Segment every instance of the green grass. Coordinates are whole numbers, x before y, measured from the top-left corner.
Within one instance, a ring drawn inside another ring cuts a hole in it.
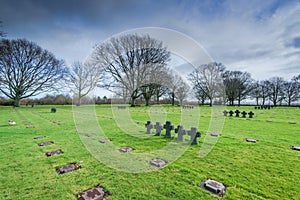
[[[129,173],[112,168],[97,160],[87,149],[99,151],[97,141],[102,135],[96,128],[88,123],[77,133],[71,106],[55,106],[58,113],[50,113],[51,106],[20,107],[15,109],[10,107],[0,107],[0,199],[76,199],[75,195],[100,184],[111,193],[110,199],[207,199],[220,199],[198,187],[200,181],[210,178],[221,182],[228,186],[224,199],[300,199],[300,152],[290,150],[290,145],[300,146],[300,109],[280,107],[269,110],[255,110],[251,107],[239,107],[238,109],[248,111],[252,110],[255,114],[253,119],[230,117],[223,118],[221,111],[216,118],[211,118],[212,110],[208,107],[200,107],[200,114],[195,110],[180,112],[180,108],[168,106],[160,107],[143,107],[129,108],[130,117],[137,131],[130,132],[131,127],[122,127],[129,129],[130,134],[121,129],[115,121],[124,120],[121,114],[112,113],[109,105],[96,106],[97,121],[108,139],[112,139],[112,144],[118,147],[130,146],[134,148],[136,153],[145,153],[148,157],[138,157],[143,163],[153,155],[149,153],[163,148],[167,145],[180,145],[162,137],[146,137],[144,125],[147,120],[164,122],[169,119],[175,127],[180,123],[186,124],[186,130],[196,123],[202,135],[199,141],[199,145],[190,146],[181,157],[162,169],[145,173]],[[212,150],[207,156],[200,158],[200,149],[204,142],[205,135],[209,133],[211,120],[220,119],[224,120],[222,135]],[[81,164],[81,169],[62,175],[56,173],[55,168],[74,162]],[[84,112],[94,107],[82,106],[76,109],[78,119],[84,121],[92,114]],[[45,152],[60,149],[65,153],[46,158]],[[46,141],[54,141],[53,145],[42,147],[37,144]],[[85,137],[86,132],[100,134],[95,138]],[[245,138],[259,139],[258,143],[246,143]],[[17,125],[11,126],[7,125],[8,118],[16,121]],[[172,150],[166,155],[161,155],[164,159],[172,158]],[[33,138],[44,134],[47,138],[35,140]],[[26,128],[25,123],[29,123],[36,128]],[[98,152],[101,156],[105,157],[107,152]],[[201,115],[198,125],[197,114]],[[227,106],[228,110],[237,108]],[[155,169],[149,165],[149,170]],[[288,124],[295,121],[297,124]]]

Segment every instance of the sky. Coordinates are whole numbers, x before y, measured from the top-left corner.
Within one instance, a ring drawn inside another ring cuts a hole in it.
[[[220,62],[224,64],[228,70],[237,70],[250,72],[254,80],[265,80],[277,75],[289,81],[295,75],[300,74],[300,0],[294,0],[197,0],[114,0],[0,0],[0,19],[3,23],[1,29],[7,34],[6,38],[10,39],[17,38],[25,38],[52,52],[57,58],[64,59],[69,66],[76,61],[84,61],[91,53],[96,45],[116,34],[133,29],[148,27],[155,27],[173,30],[181,33],[189,37],[199,44],[209,55],[213,61]],[[176,67],[181,70],[186,66],[181,63]]]

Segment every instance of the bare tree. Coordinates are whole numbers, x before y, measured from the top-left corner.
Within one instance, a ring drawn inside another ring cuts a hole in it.
[[[0,38],[6,37],[4,36],[6,35],[1,29],[0,31]],[[3,22],[1,20],[0,22],[0,28],[2,28],[2,26]],[[0,44],[1,44],[1,43],[0,42]]]
[[[170,54],[163,45],[162,42],[152,38],[148,35],[138,35],[124,35],[119,37],[115,37],[104,43],[97,46],[96,47],[92,55],[92,59],[97,66],[103,67],[107,75],[106,84],[101,85],[111,91],[116,87],[123,86],[129,91],[131,99],[131,106],[135,106],[135,100],[140,96],[139,89],[141,87],[153,83],[148,77],[154,67],[164,67],[169,60]]]
[[[19,106],[20,99],[22,99],[39,94],[43,92],[50,91],[58,88],[58,83],[60,83],[67,71],[67,70],[62,61],[57,60],[52,53],[43,49],[34,43],[26,40],[25,39],[11,40],[2,39],[0,49],[0,91],[9,98],[15,101],[14,105]]]
[[[274,106],[277,106],[277,103],[282,101],[284,98],[283,89],[284,81],[282,77],[273,77],[269,79],[270,87],[270,96],[269,96],[271,101],[272,101]]]
[[[199,99],[203,104],[206,99],[206,97],[209,101],[210,106],[212,106],[213,100],[218,96],[223,93],[224,86],[223,85],[222,75],[225,69],[225,67],[220,63],[213,62],[211,63],[205,64],[198,67],[190,74],[189,75],[189,80],[192,82],[194,91]]]
[[[180,83],[181,85],[182,79],[177,73],[171,71],[168,75],[167,82],[166,82],[168,89],[168,90],[170,93],[172,106],[176,105],[175,104],[176,92],[178,90]]]
[[[288,104],[288,106],[290,106],[292,102],[298,100],[299,96],[299,83],[297,81],[297,76],[293,77],[291,81],[285,81],[283,84],[283,91],[285,99],[285,100]]]
[[[102,76],[102,72],[101,68],[97,67],[95,67],[91,64],[87,63],[74,62],[70,70],[70,81],[72,85],[72,90],[77,97],[77,105],[78,107],[81,103],[81,98],[87,96],[91,91],[95,89],[98,84],[100,83]]]
[[[184,100],[187,98],[190,93],[190,86],[185,82],[181,79],[181,80],[178,87],[176,91],[175,91],[177,99],[179,100],[180,105],[183,105]]]
[[[253,80],[251,77],[250,73],[246,72],[236,71],[226,71],[223,75],[224,79],[224,83],[226,90],[226,94],[228,99],[230,103],[230,105],[234,105],[234,101],[237,100],[238,102],[238,106],[240,106],[241,100],[245,99],[246,97],[250,92],[252,90]]]

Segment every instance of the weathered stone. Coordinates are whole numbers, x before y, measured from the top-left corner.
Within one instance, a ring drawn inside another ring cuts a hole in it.
[[[75,170],[77,170],[81,168],[80,166],[75,163],[70,163],[72,164],[69,164],[65,166],[58,168],[56,169],[58,170],[56,170],[58,174],[62,174],[74,171]]]
[[[58,155],[64,153],[60,150],[54,150],[56,151],[47,152],[45,155],[49,157],[49,156]]]
[[[246,139],[247,142],[257,143],[258,141],[259,140],[251,139]]]
[[[221,134],[215,133],[211,133],[210,136],[216,137],[220,137]]]
[[[151,130],[153,127],[153,123],[152,125],[151,121],[147,121],[146,125],[145,123],[146,130],[146,134],[151,134]]]
[[[94,188],[93,188],[83,192],[79,195],[77,197],[78,200],[103,200],[104,198],[108,196],[108,194],[102,190],[104,189],[100,187],[96,187]]]
[[[47,136],[38,136],[34,137],[34,139],[42,139],[46,137]]]
[[[98,141],[101,143],[107,143],[112,141],[108,139],[107,139],[103,139]]]
[[[130,147],[127,147],[119,149],[120,152],[125,153],[133,150],[134,149]]]
[[[220,197],[223,197],[225,195],[226,187],[227,186],[225,186],[221,183],[214,180],[208,179],[206,181],[201,183],[200,186],[202,188]]]
[[[296,122],[289,122],[289,124],[296,124]]]
[[[201,133],[199,132],[198,132],[197,128],[193,127],[192,126],[191,130],[187,131],[187,133],[190,137],[190,144],[194,144],[198,145],[199,144],[198,139],[198,137],[201,137]]]
[[[178,135],[177,140],[178,141],[182,141],[183,143],[184,139],[184,135],[186,134],[186,131],[185,131],[183,126],[180,125],[179,124],[175,130],[175,133]]]
[[[44,142],[37,145],[41,146],[47,146],[53,144],[53,142],[51,141],[47,141],[49,142]]]
[[[154,159],[150,161],[150,165],[154,165],[153,166],[161,168],[162,167],[166,165],[167,163],[167,162],[161,159],[157,158]]]
[[[156,122],[156,124],[154,126],[155,130],[156,128],[156,132],[155,136],[161,136],[161,132],[163,129],[163,127],[160,122]]]
[[[294,150],[300,151],[300,146],[292,146],[291,149]]]
[[[163,127],[165,130],[166,128],[166,133],[165,137],[168,138],[172,138],[172,136],[171,131],[174,130],[174,126],[172,125],[170,121],[166,121],[166,123]]]

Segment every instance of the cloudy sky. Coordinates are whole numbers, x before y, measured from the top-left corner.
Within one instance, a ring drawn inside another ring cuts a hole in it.
[[[287,80],[300,72],[300,1],[276,0],[192,0],[118,0],[6,0],[0,0],[0,19],[3,23],[2,30],[7,33],[7,38],[26,38],[49,50],[59,58],[64,59],[68,65],[75,61],[83,61],[92,51],[94,46],[115,34],[132,29],[146,27],[160,27],[178,31],[190,37],[199,43],[211,57],[215,61],[223,63],[230,70],[248,71],[257,80],[267,79],[273,76],[281,76]]]

